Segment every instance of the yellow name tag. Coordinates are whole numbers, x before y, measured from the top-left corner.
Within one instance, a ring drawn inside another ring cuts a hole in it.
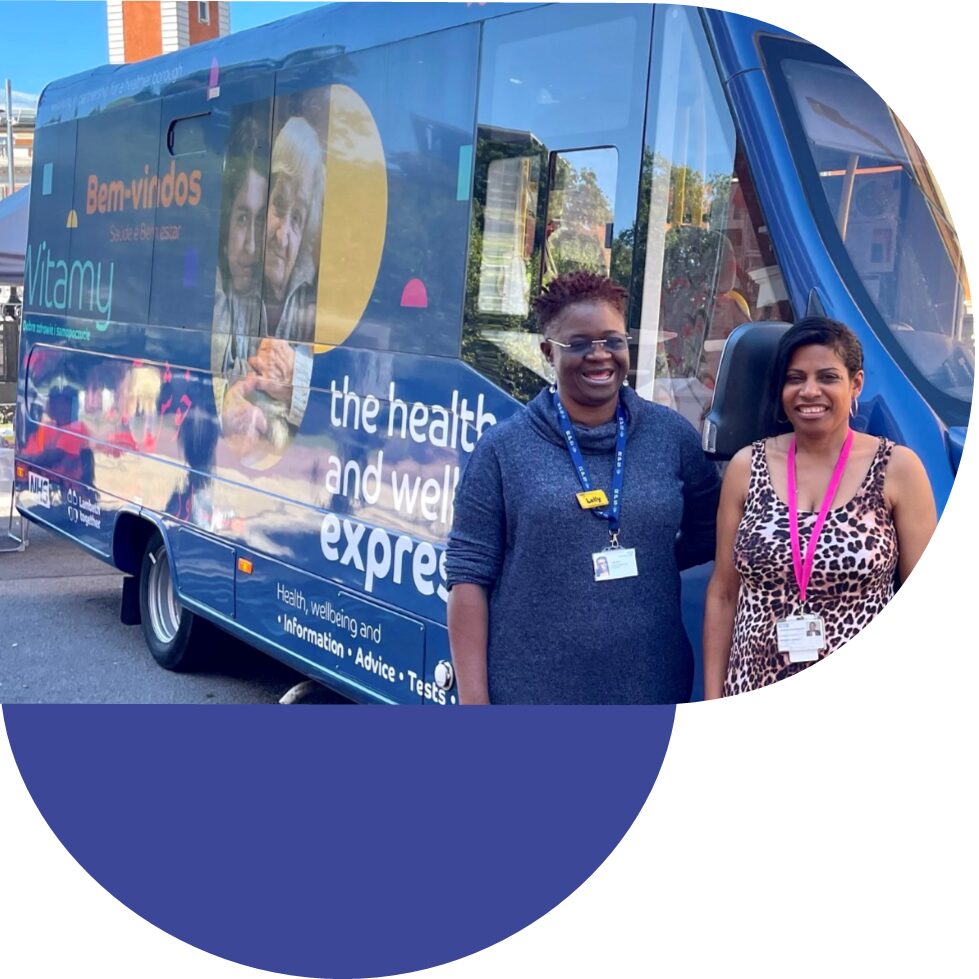
[[[605,506],[609,503],[605,493],[600,489],[589,491],[583,491],[576,494],[577,499],[581,508],[586,509],[592,509]]]

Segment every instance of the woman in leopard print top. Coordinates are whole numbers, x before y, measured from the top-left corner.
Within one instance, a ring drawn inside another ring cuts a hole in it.
[[[752,690],[803,670],[810,662],[794,662],[779,647],[776,624],[804,610],[793,561],[788,500],[790,446],[795,443],[795,473],[800,549],[804,555],[839,459],[843,470],[815,546],[811,575],[806,586],[805,612],[822,618],[825,646],[817,655],[821,659],[858,633],[884,606],[893,594],[895,579],[905,580],[923,551],[936,525],[935,505],[924,467],[913,452],[886,439],[854,432],[848,451],[849,419],[863,386],[862,351],[856,336],[842,323],[815,316],[797,323],[781,339],[775,359],[773,402],[780,408],[779,421],[792,424],[792,432],[757,442],[738,452],[725,473],[718,516],[716,566],[708,589],[704,629],[705,699],[712,699]]]

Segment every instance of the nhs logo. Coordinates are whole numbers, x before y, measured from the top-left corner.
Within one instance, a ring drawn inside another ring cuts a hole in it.
[[[29,472],[29,490],[35,497],[38,505],[50,509],[51,505],[50,496],[50,480],[33,472]]]

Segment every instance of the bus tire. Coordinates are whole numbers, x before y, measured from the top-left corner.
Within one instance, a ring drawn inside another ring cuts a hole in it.
[[[198,666],[201,658],[199,644],[193,642],[196,622],[193,614],[181,606],[176,595],[167,549],[162,536],[157,531],[148,542],[141,561],[139,597],[141,619],[145,641],[155,661],[163,668],[175,671],[189,671]]]

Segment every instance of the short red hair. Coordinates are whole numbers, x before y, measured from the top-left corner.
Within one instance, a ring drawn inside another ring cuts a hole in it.
[[[587,302],[605,302],[624,316],[627,307],[628,293],[625,288],[604,276],[588,270],[578,270],[555,278],[532,302],[540,330],[543,334],[545,327],[571,305]]]

